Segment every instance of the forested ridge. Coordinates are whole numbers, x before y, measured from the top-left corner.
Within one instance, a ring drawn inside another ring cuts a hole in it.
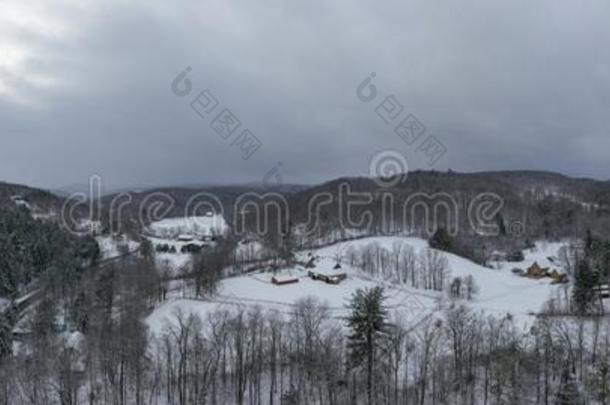
[[[0,275],[0,297],[15,297],[32,282],[42,277],[49,283],[69,282],[69,280],[76,279],[79,272],[85,267],[96,261],[99,257],[99,249],[96,242],[91,238],[78,238],[61,229],[56,223],[33,219],[27,209],[14,209],[0,208]]]
[[[35,219],[28,208],[11,206],[0,209],[0,296],[10,303],[0,319],[0,404],[119,404],[215,404],[422,404],[608,404],[610,400],[610,326],[604,307],[593,290],[610,276],[610,242],[603,234],[579,231],[603,215],[603,208],[587,211],[574,201],[562,203],[557,195],[527,200],[532,213],[544,206],[546,218],[535,223],[541,227],[509,246],[525,246],[527,237],[572,235],[580,241],[564,250],[566,260],[572,260],[573,289],[562,289],[562,306],[553,300],[525,326],[508,313],[482,313],[467,306],[478,290],[473,278],[450,278],[443,251],[463,254],[467,238],[450,236],[442,226],[430,237],[428,250],[417,253],[398,244],[387,251],[373,244],[344,252],[343,265],[349,265],[374,280],[388,277],[408,287],[447,295],[434,314],[424,314],[415,325],[405,321],[400,312],[388,310],[384,288],[358,289],[344,305],[348,316],[338,316],[323,302],[312,296],[298,301],[285,310],[265,309],[258,305],[230,305],[201,314],[179,311],[172,312],[155,334],[149,327],[148,316],[178,298],[195,302],[214,302],[220,281],[231,272],[247,271],[232,253],[241,240],[233,233],[219,239],[214,249],[196,252],[188,271],[171,276],[156,262],[153,244],[142,240],[137,253],[103,264],[95,238],[71,234],[52,219]],[[272,269],[295,264],[296,236],[288,231],[281,237],[262,242],[272,252],[264,264]],[[39,295],[23,317],[14,310],[14,301],[34,290]],[[433,191],[453,178],[451,173],[426,174],[440,183],[417,184],[418,189]],[[324,222],[330,234],[338,230],[337,224],[329,220]],[[579,213],[566,219],[560,207]],[[304,194],[289,195],[291,204]],[[370,181],[363,180],[362,190],[370,188]],[[322,215],[333,216],[333,207]]]

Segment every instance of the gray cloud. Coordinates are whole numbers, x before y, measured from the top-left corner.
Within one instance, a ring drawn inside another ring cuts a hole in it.
[[[514,1],[501,3],[484,1],[464,2],[389,1],[382,4],[364,1],[184,1],[92,2],[7,0],[0,5],[0,166],[4,180],[51,187],[87,181],[89,175],[100,173],[108,187],[146,185],[258,181],[280,161],[285,182],[314,182],[342,175],[367,175],[370,158],[379,150],[396,149],[405,155],[411,168],[427,168],[425,156],[403,142],[375,115],[374,108],[383,97],[392,94],[447,147],[448,153],[434,166],[439,169],[472,170],[533,168],[604,178],[610,177],[610,167],[607,163],[610,93],[610,54],[604,49],[610,38],[610,4],[603,2]],[[172,79],[187,66],[193,67],[190,76],[195,92],[209,88],[264,144],[250,160],[242,160],[238,151],[209,128],[211,117],[201,120],[189,107],[190,98],[178,98],[169,90]],[[365,105],[356,98],[355,88],[372,71],[379,94],[377,102]]]

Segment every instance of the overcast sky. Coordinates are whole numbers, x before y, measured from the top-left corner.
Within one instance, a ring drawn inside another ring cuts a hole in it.
[[[263,0],[135,1],[1,0],[0,9],[0,180],[51,188],[87,182],[90,175],[101,174],[106,187],[261,181],[280,161],[279,172],[284,183],[312,183],[344,175],[368,175],[374,155],[390,149],[403,155],[409,167],[470,171],[508,169],[541,169],[605,179],[610,178],[609,152],[610,148],[610,3],[606,1],[463,1]],[[394,126],[411,113],[427,128],[425,133],[410,146],[394,132]],[[227,107],[242,124],[225,140],[211,128],[211,121]],[[391,94],[405,109],[387,125],[376,113],[377,106]],[[202,119],[189,104],[207,88],[219,105]],[[244,161],[239,138],[246,128],[263,144],[250,158]],[[419,146],[433,135],[447,151],[434,164]],[[377,98],[365,103],[357,97],[357,86],[373,72]],[[180,97],[172,91],[172,80],[189,66],[190,93]]]

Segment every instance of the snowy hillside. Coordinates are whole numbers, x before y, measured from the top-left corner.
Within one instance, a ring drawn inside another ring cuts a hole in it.
[[[146,233],[159,238],[168,239],[175,239],[182,235],[188,235],[199,238],[225,234],[228,230],[228,226],[222,215],[211,215],[207,216],[171,218],[155,222],[149,225],[145,231]]]
[[[95,238],[99,246],[102,260],[116,258],[126,253],[135,251],[140,247],[139,243],[123,236],[119,237],[109,236],[99,236]]]
[[[162,273],[175,276],[190,268],[193,255],[183,249],[196,245],[203,249],[209,248],[215,245],[214,237],[227,234],[229,227],[222,215],[214,215],[210,214],[206,216],[171,218],[151,223],[145,230],[142,235],[151,242],[155,253],[156,262]]]
[[[291,311],[297,301],[312,295],[326,304],[333,315],[339,317],[346,315],[345,307],[353,293],[358,289],[383,285],[387,296],[386,303],[390,311],[400,315],[409,325],[414,326],[426,317],[433,316],[453,304],[445,292],[417,289],[379,278],[374,278],[347,264],[346,260],[349,252],[360,251],[371,245],[376,245],[390,250],[397,243],[409,245],[417,252],[428,250],[427,241],[416,238],[390,237],[373,237],[340,243],[328,247],[298,253],[299,261],[304,262],[313,257],[317,258],[314,272],[329,275],[346,272],[348,278],[338,285],[330,285],[310,278],[306,269],[301,266],[280,270],[275,273],[262,272],[226,279],[220,283],[218,294],[206,300],[187,299],[176,297],[157,309],[147,320],[153,332],[160,332],[164,324],[179,310],[185,313],[193,312],[204,318],[209,313],[221,308],[246,308],[258,305],[266,309],[273,309],[287,313]],[[472,301],[463,301],[474,309],[493,315],[511,314],[523,326],[533,319],[533,315],[541,310],[545,303],[560,286],[552,285],[549,278],[536,280],[516,275],[511,272],[516,263],[500,263],[499,269],[490,269],[449,253],[439,252],[441,256],[447,259],[451,278],[473,276],[479,291]],[[527,268],[535,261],[544,266],[547,257],[556,255],[561,244],[557,243],[538,244],[537,249],[525,252],[525,261],[518,263],[519,267]],[[299,279],[296,283],[278,286],[271,283],[274,276],[278,279]]]
[[[192,262],[192,254],[182,252],[183,247],[193,243],[194,242],[183,242],[170,238],[146,237],[152,244],[154,250],[155,248],[155,260],[161,272],[176,276],[182,271],[189,268]],[[164,245],[171,247],[173,252],[165,252],[157,251],[156,247]],[[206,245],[211,243],[196,242],[197,245]]]

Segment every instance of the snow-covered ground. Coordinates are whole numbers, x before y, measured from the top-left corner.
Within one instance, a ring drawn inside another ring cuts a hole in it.
[[[180,274],[184,269],[188,269],[191,265],[193,256],[189,253],[181,253],[181,248],[194,242],[180,242],[172,239],[165,239],[154,237],[146,237],[151,242],[155,256],[156,263],[160,270],[174,276]],[[167,245],[175,249],[175,253],[163,252],[157,252],[156,247],[160,245]],[[194,243],[201,245],[204,243],[199,242],[195,242]]]
[[[102,260],[115,258],[121,256],[123,250],[124,251],[132,252],[139,248],[139,243],[124,237],[102,236],[97,236],[96,240],[100,248]]]
[[[88,219],[90,220],[84,220],[79,222],[76,228],[77,231],[82,232],[86,232],[90,234],[96,235],[101,233],[103,229],[103,226],[101,222],[92,220]]]
[[[445,293],[412,288],[378,279],[374,279],[342,262],[350,250],[363,248],[374,243],[389,250],[397,242],[409,244],[418,252],[429,247],[425,240],[407,237],[371,237],[337,244],[315,250],[301,252],[297,255],[303,262],[314,255],[318,257],[315,272],[328,274],[347,273],[348,279],[338,285],[331,285],[309,279],[306,270],[301,267],[279,270],[275,276],[279,278],[299,278],[299,283],[280,286],[271,283],[272,273],[262,272],[226,279],[221,282],[216,296],[206,300],[197,300],[174,297],[152,313],[147,320],[153,333],[160,332],[165,324],[172,319],[177,310],[186,313],[193,312],[205,318],[206,314],[221,308],[247,308],[258,305],[265,309],[273,309],[289,314],[297,301],[309,296],[314,296],[327,305],[333,316],[341,317],[346,314],[346,304],[357,289],[384,285],[387,298],[386,303],[391,312],[398,312],[405,321],[414,327],[423,319],[436,314],[451,305]],[[533,319],[533,315],[541,310],[554,291],[562,287],[551,284],[551,280],[547,278],[536,280],[515,275],[510,270],[515,267],[526,269],[536,260],[543,267],[551,266],[547,258],[556,255],[561,243],[539,243],[536,249],[525,251],[525,261],[518,263],[499,262],[498,270],[487,268],[455,255],[441,252],[447,259],[452,277],[473,276],[480,290],[473,301],[464,302],[475,310],[498,316],[510,314],[524,327]],[[334,269],[337,262],[342,263],[341,269]]]
[[[260,241],[254,240],[249,240],[238,243],[233,252],[233,255],[236,262],[241,263],[239,262],[245,263],[254,261],[258,261],[265,260],[272,256],[273,252],[266,248]]]
[[[551,267],[547,257],[556,255],[561,243],[538,243],[536,250],[524,251],[525,261],[517,263],[500,262],[500,269],[490,269],[453,254],[442,252],[440,253],[447,258],[452,277],[465,277],[472,274],[480,290],[474,301],[469,304],[473,307],[487,312],[504,314],[509,313],[516,316],[526,316],[531,313],[538,312],[549,298],[551,292],[558,287],[551,284],[551,280],[546,278],[537,280],[517,276],[511,272],[512,268],[517,267],[525,269],[535,262],[544,267]],[[314,251],[315,254],[327,259],[327,267],[336,264],[335,258],[339,257],[344,258],[348,249],[363,248],[372,243],[376,243],[390,251],[395,242],[409,243],[417,252],[428,247],[427,241],[417,238],[389,237],[375,237],[341,243]]]
[[[32,208],[29,202],[22,197],[23,196],[16,195],[14,196],[12,196],[11,199],[16,206],[19,207],[23,207],[29,210],[33,209]]]
[[[220,215],[207,215],[209,216],[186,217],[165,219],[160,221],[154,222],[147,227],[144,232],[144,236],[152,243],[155,256],[156,262],[161,271],[170,275],[178,275],[184,270],[188,270],[192,262],[192,255],[189,253],[182,253],[181,250],[185,245],[196,244],[208,248],[215,244],[208,239],[215,236],[224,235],[229,229],[224,217]],[[171,248],[173,248],[173,252],[158,252],[157,247],[161,245],[166,245]]]
[[[165,219],[151,224],[146,228],[146,233],[159,238],[166,239],[176,239],[181,235],[189,235],[198,238],[206,236],[222,235],[226,233],[228,229],[228,225],[222,215],[212,215],[208,216],[185,217]]]
[[[524,251],[525,262],[495,262],[494,265],[503,270],[510,270],[514,268],[525,270],[535,262],[544,268],[556,269],[559,271],[563,271],[560,264],[558,253],[561,247],[570,244],[571,240],[566,240],[562,242],[551,242],[545,241],[536,243],[535,247]]]

